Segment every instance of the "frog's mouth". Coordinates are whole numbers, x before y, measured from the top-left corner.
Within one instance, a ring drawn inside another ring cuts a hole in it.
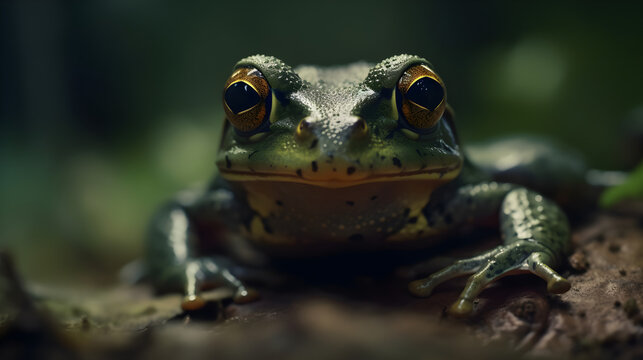
[[[462,161],[454,165],[410,171],[404,171],[393,173],[375,173],[375,174],[353,170],[352,173],[350,170],[343,174],[335,172],[325,172],[305,173],[299,170],[294,173],[267,172],[255,171],[248,171],[228,169],[220,169],[221,176],[228,181],[237,182],[263,181],[299,183],[326,188],[342,188],[371,183],[382,182],[425,181],[442,183],[450,181],[459,175],[462,167]]]

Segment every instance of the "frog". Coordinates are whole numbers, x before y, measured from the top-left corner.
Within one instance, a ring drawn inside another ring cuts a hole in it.
[[[569,251],[570,227],[566,214],[556,202],[521,183],[495,180],[492,171],[470,159],[456,132],[454,111],[447,102],[446,85],[429,61],[419,56],[403,54],[391,57],[376,64],[363,62],[327,67],[304,65],[293,68],[273,56],[253,55],[237,62],[223,88],[223,129],[216,159],[217,174],[205,189],[179,195],[160,209],[151,222],[145,244],[145,265],[154,287],[160,292],[179,292],[183,294],[182,308],[187,311],[203,308],[202,291],[214,283],[231,289],[235,303],[255,301],[260,295],[232,273],[233,262],[221,252],[227,242],[243,241],[268,258],[306,258],[322,254],[355,253],[393,249],[423,249],[454,241],[453,232],[491,220],[499,230],[503,243],[474,257],[461,259],[426,277],[410,281],[408,288],[412,295],[428,298],[439,284],[460,276],[469,276],[463,290],[448,310],[451,315],[471,316],[477,296],[490,284],[507,275],[530,273],[544,279],[551,294],[566,293],[572,284],[557,272]],[[547,178],[547,171],[558,174],[575,171],[574,162],[543,170],[540,159],[566,158],[547,147],[530,146],[528,141],[499,152],[513,155],[511,166]],[[487,159],[486,167],[508,167]],[[532,150],[544,156],[522,156]]]

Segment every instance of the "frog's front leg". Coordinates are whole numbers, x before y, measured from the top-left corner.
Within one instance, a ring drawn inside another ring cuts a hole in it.
[[[468,315],[473,310],[473,301],[488,284],[504,276],[516,273],[531,272],[547,281],[547,290],[552,293],[563,293],[570,289],[570,283],[551,268],[559,263],[568,245],[569,235],[569,228],[566,217],[556,204],[536,193],[524,188],[509,184],[486,183],[460,188],[446,205],[440,207],[444,213],[458,217],[451,221],[451,226],[498,212],[504,245],[472,258],[460,260],[424,279],[417,280],[409,284],[410,291],[419,296],[429,296],[437,285],[447,280],[458,276],[472,274],[458,299],[449,310],[451,314],[463,316]],[[434,216],[445,216],[438,212]]]
[[[198,294],[204,287],[217,284],[229,287],[234,291],[234,300],[239,303],[251,301],[257,297],[255,292],[247,288],[230,272],[231,262],[224,257],[201,254],[199,251],[205,236],[215,237],[214,241],[222,241],[216,237],[222,236],[222,231],[215,231],[222,228],[224,215],[235,213],[231,194],[225,189],[207,191],[205,194],[180,196],[161,209],[153,219],[150,227],[145,245],[145,261],[149,277],[157,290],[163,292],[182,292],[185,296],[181,306],[185,310],[197,310],[206,304]]]

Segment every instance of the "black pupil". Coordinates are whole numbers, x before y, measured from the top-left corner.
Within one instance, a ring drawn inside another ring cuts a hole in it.
[[[225,101],[229,108],[236,114],[249,109],[258,104],[260,100],[259,94],[249,85],[243,81],[239,81],[229,86],[224,94]]]
[[[415,82],[408,90],[406,94],[407,99],[421,106],[430,110],[434,110],[441,102],[444,96],[444,90],[440,84],[434,79],[427,77],[423,77]]]

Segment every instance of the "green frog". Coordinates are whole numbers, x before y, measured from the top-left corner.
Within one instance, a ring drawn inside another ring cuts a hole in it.
[[[444,82],[427,60],[411,55],[393,56],[375,65],[363,62],[337,67],[300,66],[294,69],[275,57],[256,55],[238,61],[223,89],[224,127],[217,158],[218,175],[205,191],[180,195],[163,207],[153,219],[146,244],[146,267],[157,290],[184,292],[183,309],[192,311],[205,305],[199,293],[208,285],[219,282],[233,289],[235,303],[253,301],[258,295],[230,272],[231,262],[217,251],[225,241],[248,241],[254,249],[271,257],[305,257],[350,252],[425,248],[454,238],[448,236],[461,228],[493,219],[499,227],[504,244],[471,258],[460,260],[427,277],[409,283],[411,294],[427,297],[438,284],[458,276],[469,275],[466,286],[449,311],[462,317],[472,313],[474,300],[487,285],[506,275],[529,272],[545,280],[550,293],[563,293],[570,289],[570,283],[554,270],[565,256],[571,234],[566,216],[552,200],[518,183],[499,181],[492,176],[519,168],[528,179],[576,172],[574,162],[559,161],[565,157],[536,142],[525,141],[515,148],[483,148],[476,151],[483,167],[475,165],[464,153],[458,138]],[[494,152],[512,156],[499,162],[480,155]],[[554,170],[541,164],[549,157],[559,164]]]

